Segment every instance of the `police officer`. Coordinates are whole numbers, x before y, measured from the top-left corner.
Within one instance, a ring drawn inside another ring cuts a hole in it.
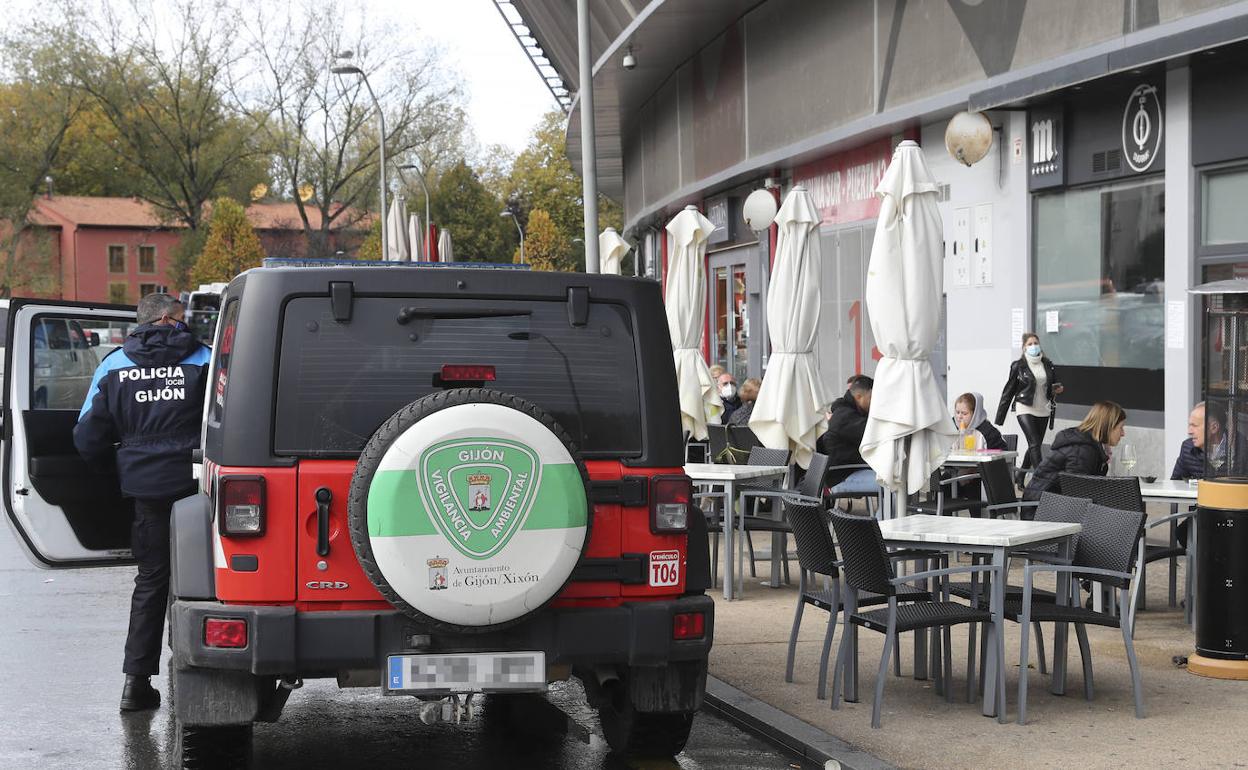
[[[167,604],[170,568],[170,513],[173,502],[195,492],[190,452],[199,445],[203,403],[210,352],[183,323],[184,308],[178,300],[162,292],[143,296],[137,307],[137,325],[121,347],[108,354],[98,366],[74,431],[75,445],[82,456],[95,467],[115,466],[123,495],[134,499],[135,514],[131,534],[133,555],[139,565],[133,593],[123,669],[125,680],[120,706],[124,712],[158,708],[161,696],[149,681],[158,671]]]

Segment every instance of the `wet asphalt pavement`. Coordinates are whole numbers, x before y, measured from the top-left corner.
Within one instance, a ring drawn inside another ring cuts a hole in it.
[[[0,768],[167,768],[172,744],[172,722],[167,704],[147,715],[120,715],[116,706],[122,682],[120,667],[133,569],[46,571],[35,568],[20,550],[6,521],[0,528]],[[464,725],[424,725],[418,720],[414,698],[381,696],[376,688],[340,690],[332,680],[315,680],[293,693],[279,722],[255,727],[254,766],[258,768],[452,768],[459,770],[522,768],[684,768],[785,769],[810,767],[708,713],[698,715],[687,749],[673,762],[626,762],[612,757],[576,681],[555,685],[548,696],[526,699],[519,708],[493,709],[487,699],[474,720]],[[167,681],[163,675],[152,682],[167,695]]]

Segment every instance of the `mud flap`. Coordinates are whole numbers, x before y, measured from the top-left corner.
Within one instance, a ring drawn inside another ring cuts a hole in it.
[[[187,726],[219,726],[249,724],[257,720],[264,705],[277,692],[272,679],[243,672],[195,669],[191,668],[172,668],[174,712],[180,723]]]
[[[663,666],[636,666],[629,669],[626,679],[630,699],[636,711],[645,713],[658,712],[693,712],[701,707],[705,691],[708,661],[704,660],[673,663]]]
[[[688,522],[686,580],[685,594],[702,594],[711,587],[710,568],[710,544],[705,516],[702,510],[695,506],[690,506]]]

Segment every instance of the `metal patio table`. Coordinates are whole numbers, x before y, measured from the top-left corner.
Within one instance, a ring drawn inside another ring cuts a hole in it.
[[[954,451],[949,453],[942,465],[944,467],[969,468],[978,468],[979,465],[999,459],[1006,460],[1013,466],[1018,455],[1016,450],[976,450],[974,451]],[[957,497],[958,485],[954,484],[951,491],[952,495]],[[981,485],[981,492],[987,489]]]
[[[997,684],[1004,655],[1004,589],[1009,556],[1013,551],[1051,544],[1057,544],[1059,558],[1069,559],[1071,555],[1071,538],[1081,530],[1081,525],[1070,523],[964,518],[921,514],[881,522],[881,531],[886,544],[893,547],[951,553],[976,553],[990,555],[993,568],[990,590],[990,609],[994,621],[989,630],[989,644],[992,651],[985,664],[983,710],[984,716],[998,716],[998,721],[1004,721],[1005,707],[997,708]],[[1053,691],[1061,695],[1065,679],[1067,629],[1059,625],[1055,635]],[[1069,576],[1059,574],[1057,590],[1058,601],[1065,603],[1069,587]],[[848,693],[851,677],[847,676],[846,689]],[[856,643],[856,632],[852,627],[847,631],[854,634]],[[858,685],[854,674],[852,686]]]
[[[742,582],[743,564],[736,535],[736,515],[738,500],[736,485],[743,481],[760,481],[772,479],[783,479],[788,472],[788,466],[765,466],[722,464],[689,463],[684,466],[684,472],[695,483],[724,485],[725,503],[723,507],[723,522],[725,542],[724,575],[724,599],[734,600],[744,588],[737,583]]]
[[[1178,514],[1180,506],[1185,504],[1194,506],[1197,500],[1198,486],[1185,480],[1159,480],[1152,482],[1141,481],[1141,495],[1145,503],[1170,504],[1170,515]],[[1193,624],[1196,598],[1194,589],[1197,569],[1196,559],[1191,557],[1196,550],[1197,529],[1193,523],[1189,525],[1187,549],[1189,555],[1185,577],[1185,594],[1187,598],[1184,610],[1185,622],[1189,625]],[[1170,528],[1170,547],[1177,547],[1177,523],[1172,520]],[[1174,593],[1176,577],[1173,563],[1170,570],[1170,596]],[[1142,539],[1141,550],[1145,546]]]
[[[984,451],[951,451],[942,464],[946,466],[961,467],[975,467],[980,464],[999,459],[1013,461],[1018,457],[1018,452],[1014,450],[988,450]]]

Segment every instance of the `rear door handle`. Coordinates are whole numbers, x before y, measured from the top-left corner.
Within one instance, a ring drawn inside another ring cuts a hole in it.
[[[327,556],[330,550],[329,541],[329,512],[332,495],[331,491],[324,486],[316,490],[315,495],[317,506],[318,532],[317,547],[317,554],[322,557]]]

